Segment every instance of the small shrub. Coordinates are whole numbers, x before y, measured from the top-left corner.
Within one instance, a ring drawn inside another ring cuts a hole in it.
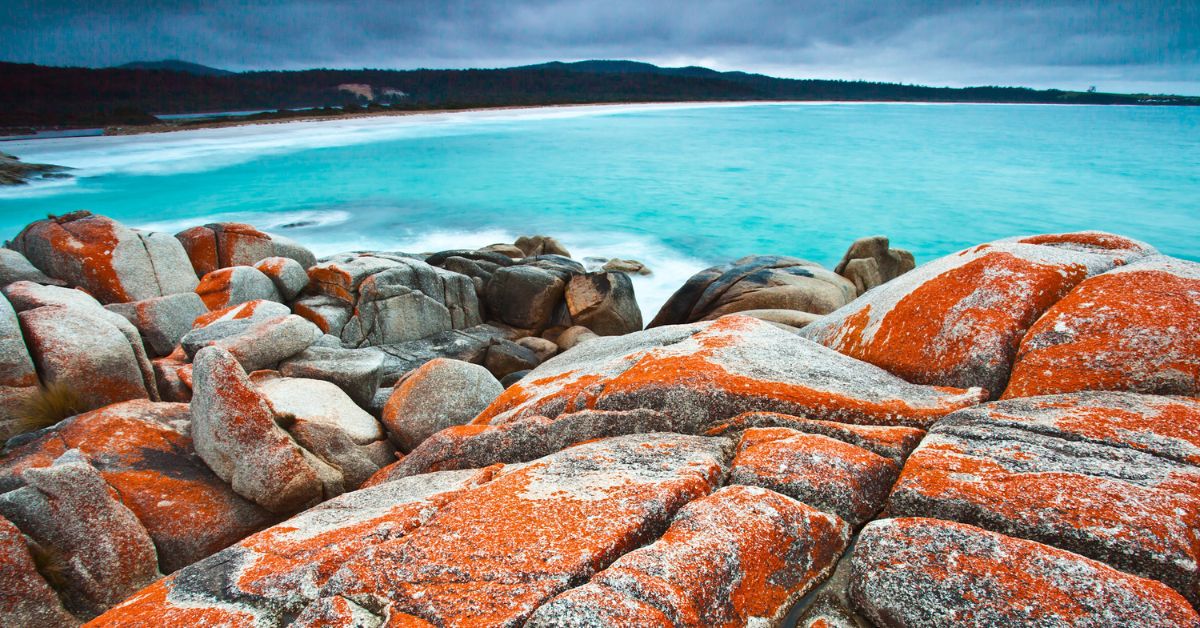
[[[16,429],[15,434],[30,432],[50,426],[79,413],[85,409],[77,394],[69,387],[64,384],[55,382],[40,388],[34,396],[27,401],[15,424]]]

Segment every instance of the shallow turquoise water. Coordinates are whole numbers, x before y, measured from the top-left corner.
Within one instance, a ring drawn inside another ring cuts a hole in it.
[[[880,232],[916,254],[919,263],[969,245],[1009,235],[1081,229],[1108,230],[1148,241],[1166,253],[1200,260],[1200,108],[864,104],[808,104],[721,107],[595,108],[373,119],[342,123],[276,125],[126,138],[79,138],[4,144],[0,149],[30,160],[77,166],[82,177],[69,184],[0,192],[0,231],[6,239],[32,218],[84,208],[136,224],[174,230],[218,217],[243,219],[286,234],[325,253],[352,248],[430,249],[480,245],[530,232],[555,234],[582,253],[644,258],[661,272],[642,286],[647,298],[656,302],[699,266],[752,253],[790,254],[833,265],[854,238]]]

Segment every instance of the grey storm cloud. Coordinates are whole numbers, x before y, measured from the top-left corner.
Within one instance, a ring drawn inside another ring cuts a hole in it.
[[[0,5],[0,59],[60,65],[108,66],[135,60],[177,58],[235,70],[322,67],[498,67],[554,60],[622,57],[668,65],[703,65],[720,69],[742,69],[782,76],[861,79],[949,85],[1008,84],[1078,88],[1094,85],[1106,90],[1200,93],[1200,3],[1195,0],[1055,2],[984,0],[976,2],[704,0],[659,3],[652,0],[362,1],[307,0],[150,2],[143,0],[5,0]]]

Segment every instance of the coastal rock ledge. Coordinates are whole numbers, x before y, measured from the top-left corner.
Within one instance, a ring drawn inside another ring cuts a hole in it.
[[[0,258],[0,516],[0,626],[353,626],[357,627],[926,626],[1200,626],[1200,264],[1161,255],[1147,244],[1099,231],[1025,236],[985,243],[922,265],[880,236],[857,240],[834,271],[793,257],[755,256],[707,269],[686,282],[644,330],[632,279],[616,266],[590,271],[551,237],[535,236],[482,248],[425,253],[353,252],[319,259],[297,243],[236,222],[199,225],[175,235],[140,231],[85,211],[35,222],[9,243]]]

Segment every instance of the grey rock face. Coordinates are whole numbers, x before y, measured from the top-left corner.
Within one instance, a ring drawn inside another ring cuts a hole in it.
[[[625,273],[604,272],[573,276],[566,287],[565,297],[572,323],[584,326],[599,335],[621,335],[642,330],[642,316],[635,297],[632,282]]]
[[[538,366],[540,359],[533,351],[519,344],[507,340],[499,339],[494,341],[488,349],[484,362],[486,369],[498,379],[517,371],[530,370]]]
[[[185,334],[190,331],[196,318],[208,311],[200,297],[192,291],[130,303],[114,304],[105,307],[110,311],[117,313],[124,317],[137,328],[145,342],[156,356],[163,356],[171,353]]]
[[[960,523],[918,518],[876,520],[865,527],[853,552],[849,594],[857,609],[875,624],[894,626],[1091,626],[1096,627],[1124,625],[1193,626],[1200,620],[1184,599],[1160,583],[1123,573],[1096,561],[1035,542],[1005,536]]]
[[[499,269],[487,285],[486,292],[489,312],[499,321],[521,329],[540,330],[549,326],[557,308],[563,299],[567,282],[556,273],[534,265],[522,265]]]
[[[872,236],[856,240],[849,248],[833,271],[854,283],[859,294],[897,277],[915,268],[915,259],[909,251],[889,248],[889,239],[884,236]]]
[[[203,347],[218,346],[232,354],[248,372],[272,366],[307,349],[322,335],[319,329],[310,322],[296,315],[287,315],[273,318],[259,319],[252,318],[224,320],[188,332],[181,340],[181,345],[188,356],[193,358]]]
[[[52,278],[45,274],[34,266],[20,252],[7,248],[0,248],[0,288],[16,281],[30,281],[41,284],[56,285],[66,285],[64,281]]]
[[[723,315],[747,310],[786,309],[821,314],[826,314],[852,301],[858,295],[854,285],[846,279],[811,262],[795,258],[779,256],[751,256],[701,271],[688,280],[665,304],[648,327],[687,323],[718,318]]]
[[[269,257],[258,262],[253,266],[271,279],[284,301],[292,301],[307,285],[309,280],[305,267],[295,260],[288,257]]]
[[[214,271],[204,276],[196,290],[209,310],[217,310],[256,300],[283,301],[282,297],[271,278],[252,266],[231,266]]]
[[[280,371],[284,376],[322,380],[335,384],[361,407],[369,408],[382,380],[384,357],[383,352],[376,348],[347,349],[314,345],[285,360],[280,366]]]
[[[33,362],[25,343],[16,313],[7,299],[0,295],[0,439],[5,439],[12,435],[14,421],[19,418],[23,404],[36,392],[39,381]]]
[[[277,425],[272,405],[253,385],[234,357],[220,347],[206,347],[197,354],[194,363],[191,434],[196,452],[217,475],[230,484],[235,492],[275,513],[292,512],[343,492],[341,473],[298,445],[287,432]]]
[[[410,451],[431,435],[445,428],[469,422],[493,401],[504,390],[499,382],[484,367],[460,361],[440,358],[429,362],[414,372],[395,388],[383,411],[383,419],[393,440],[404,451]]]
[[[21,475],[27,486],[0,496],[0,513],[45,548],[50,546],[63,555],[63,598],[69,610],[83,618],[95,617],[159,577],[155,546],[135,515],[113,495],[102,477],[77,450],[70,450],[57,459],[50,467],[26,469]]]
[[[36,267],[47,275],[85,289],[103,303],[127,302],[192,290],[196,285],[196,279],[182,245],[168,235],[139,232],[128,228],[110,219],[85,212],[74,213],[31,223],[13,241],[10,246],[21,253]]]

